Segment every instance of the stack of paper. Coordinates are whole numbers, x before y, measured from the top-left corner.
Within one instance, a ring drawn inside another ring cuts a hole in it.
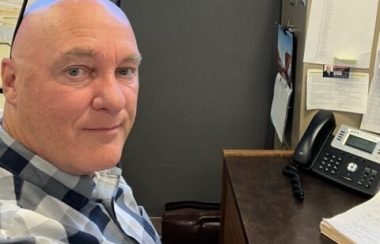
[[[321,233],[338,243],[355,243],[378,244],[380,243],[380,193],[378,193],[373,198],[347,211],[331,218],[325,218],[321,221],[320,226]]]

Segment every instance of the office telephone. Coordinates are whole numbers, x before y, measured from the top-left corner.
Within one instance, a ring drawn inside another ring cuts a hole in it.
[[[300,169],[313,172],[325,179],[327,179],[361,193],[371,196],[375,195],[380,186],[380,136],[344,125],[341,125],[334,137],[333,132],[336,126],[335,118],[332,112],[320,110],[313,118],[296,148],[294,154],[294,163],[292,166],[294,170]]]

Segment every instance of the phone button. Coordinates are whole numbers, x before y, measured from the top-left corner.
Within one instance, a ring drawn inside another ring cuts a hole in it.
[[[342,176],[340,177],[348,181],[352,182],[352,179],[346,176]]]
[[[356,171],[358,167],[356,163],[352,162],[347,165],[347,170],[351,172],[355,172]]]

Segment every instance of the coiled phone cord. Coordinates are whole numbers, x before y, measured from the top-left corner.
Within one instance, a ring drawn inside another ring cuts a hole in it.
[[[304,197],[304,192],[303,187],[301,182],[301,178],[299,173],[297,165],[293,164],[292,164],[284,167],[282,171],[284,175],[288,177],[290,180],[290,181],[292,188],[293,194],[296,199],[300,201],[303,201]]]

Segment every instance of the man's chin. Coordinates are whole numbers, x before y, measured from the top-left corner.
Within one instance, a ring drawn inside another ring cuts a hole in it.
[[[74,172],[74,175],[91,175],[95,173],[96,172],[103,171],[114,167],[120,162],[118,161],[114,162],[112,162],[104,163],[105,162],[99,163],[95,163],[92,165],[87,166],[89,167],[82,167],[76,170],[76,172]]]
[[[92,156],[86,158],[82,157],[81,158],[80,162],[77,162],[77,171],[81,173],[78,174],[85,175],[90,175],[96,172],[104,170],[109,169],[116,166],[120,161],[121,157],[121,153],[117,153],[110,155],[110,154],[109,150],[108,153],[98,154],[100,153],[95,153],[91,155]]]

